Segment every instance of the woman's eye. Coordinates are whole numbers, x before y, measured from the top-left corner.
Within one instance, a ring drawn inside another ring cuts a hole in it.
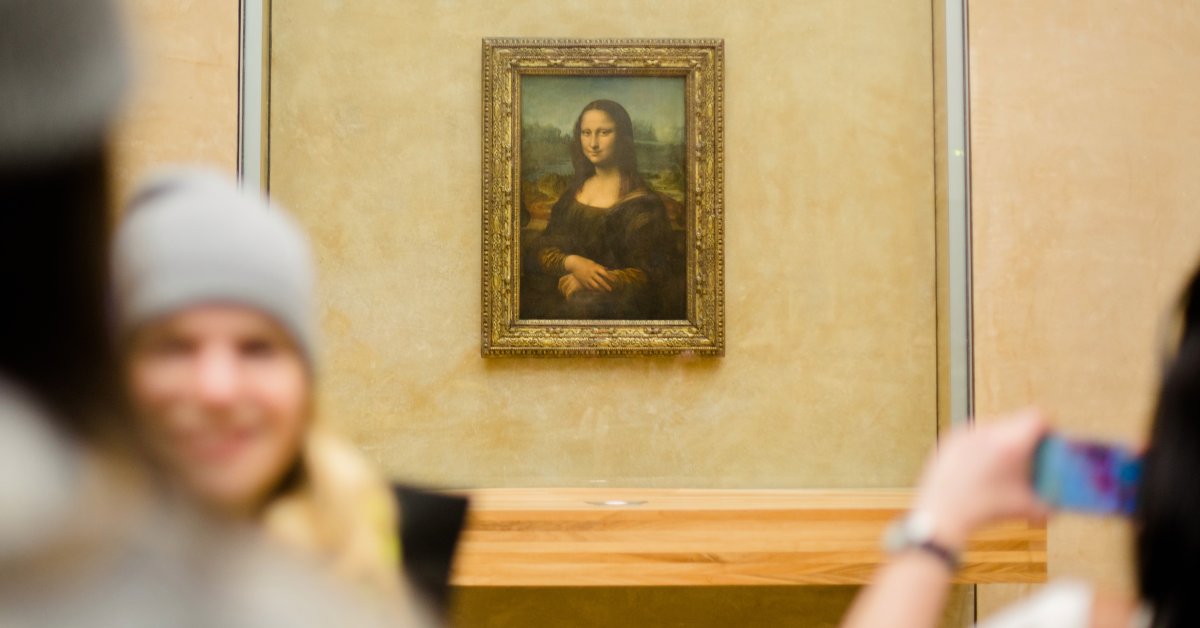
[[[161,338],[145,346],[145,351],[150,354],[159,357],[170,357],[183,356],[192,352],[194,345],[190,342],[181,338]]]
[[[277,344],[268,340],[247,340],[240,344],[240,352],[247,357],[255,357],[262,358],[271,357],[278,354],[279,348]]]

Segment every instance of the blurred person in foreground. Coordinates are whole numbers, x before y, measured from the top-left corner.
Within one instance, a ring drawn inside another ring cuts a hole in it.
[[[988,628],[1180,628],[1200,626],[1200,494],[1195,486],[1200,474],[1200,273],[1192,276],[1181,300],[1181,337],[1168,357],[1158,391],[1150,442],[1145,454],[1135,513],[1137,601],[1098,591],[1086,581],[1054,581],[1030,598],[1018,603],[982,624]],[[969,536],[983,526],[1009,518],[1043,519],[1050,511],[1038,500],[1032,486],[1032,463],[1038,443],[1050,428],[1046,419],[1036,411],[1029,411],[970,430],[958,430],[942,443],[924,471],[913,512],[925,519],[933,549],[914,547],[896,554],[859,596],[843,622],[843,628],[930,627],[937,625],[953,572],[954,557],[961,553]]]
[[[5,299],[0,310],[0,626],[241,626],[404,625],[413,615],[399,603],[383,607],[339,584],[315,566],[274,550],[250,532],[161,500],[137,456],[120,390],[107,319],[109,210],[107,132],[129,76],[114,7],[102,0],[0,0],[0,240],[0,281]]]
[[[289,216],[257,195],[239,191],[235,182],[213,171],[182,169],[157,176],[136,193],[118,230],[114,247],[113,280],[119,354],[139,435],[164,486],[221,519],[259,526],[271,537],[321,560],[346,580],[386,596],[396,593],[400,584],[396,509],[389,488],[354,448],[321,429],[315,420],[316,334],[313,267],[307,238]]]

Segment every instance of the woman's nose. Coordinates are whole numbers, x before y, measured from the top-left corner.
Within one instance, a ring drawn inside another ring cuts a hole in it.
[[[212,348],[199,354],[194,383],[197,401],[210,406],[224,406],[230,404],[235,400],[239,384],[239,376],[235,355],[230,351],[217,348]]]

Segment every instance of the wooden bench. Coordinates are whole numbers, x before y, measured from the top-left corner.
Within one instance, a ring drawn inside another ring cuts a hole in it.
[[[763,585],[858,585],[867,582],[886,557],[879,543],[887,524],[905,511],[912,498],[912,490],[736,490],[553,488],[549,489],[487,489],[470,491],[471,509],[458,552],[453,580],[456,586],[525,586],[536,587]],[[969,541],[957,583],[1041,583],[1047,578],[1045,527],[1017,521],[988,528]]]

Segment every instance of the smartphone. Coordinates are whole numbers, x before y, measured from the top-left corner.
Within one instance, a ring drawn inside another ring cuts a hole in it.
[[[1048,505],[1055,508],[1098,514],[1131,515],[1136,507],[1137,493],[1142,467],[1140,458],[1123,446],[1105,443],[1070,440],[1054,433],[1043,439],[1036,450],[1033,467],[1033,485],[1038,496]]]

